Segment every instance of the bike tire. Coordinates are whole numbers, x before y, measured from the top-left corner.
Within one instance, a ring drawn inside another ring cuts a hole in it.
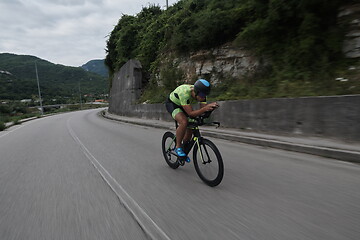
[[[193,150],[193,160],[196,171],[201,180],[211,187],[214,187],[220,184],[223,178],[224,172],[224,166],[222,158],[220,152],[214,143],[206,139],[202,139],[199,144],[200,148],[196,143]],[[206,161],[208,161],[210,157],[211,162],[203,164],[200,153],[205,156]]]
[[[176,139],[175,135],[171,132],[167,131],[169,132],[165,132],[162,138],[162,149],[163,155],[167,164],[172,168],[175,169],[179,167],[179,162],[177,161],[177,157],[171,154],[171,151],[175,148],[176,144]]]

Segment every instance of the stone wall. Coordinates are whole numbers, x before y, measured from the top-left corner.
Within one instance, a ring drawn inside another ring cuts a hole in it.
[[[235,128],[258,132],[289,135],[301,135],[325,137],[353,141],[360,141],[360,95],[353,95],[351,96],[311,97],[297,98],[266,99],[250,100],[228,101],[219,102],[220,108],[213,113],[214,120],[220,121],[223,127]],[[123,66],[113,79],[110,100],[109,112],[120,115],[134,117],[149,119],[156,119],[168,121],[173,121],[170,115],[166,110],[164,104],[134,104],[140,95],[141,75],[141,66],[139,62],[132,60]]]

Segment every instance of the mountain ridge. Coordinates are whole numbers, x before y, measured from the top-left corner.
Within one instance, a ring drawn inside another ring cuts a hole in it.
[[[107,77],[108,75],[108,70],[105,64],[105,59],[93,59],[95,60],[91,60],[81,66],[81,68],[85,69],[87,71],[91,72],[96,73],[104,77]]]
[[[56,98],[64,101],[79,96],[79,92],[95,97],[108,92],[107,79],[101,75],[88,71],[87,71],[80,67],[72,67],[59,64],[55,64],[37,57],[29,55],[20,55],[9,53],[0,53],[0,71],[2,71],[0,75],[0,99],[19,100],[25,98],[36,98],[37,94],[37,84],[36,67],[37,67],[42,95],[45,101]],[[5,72],[9,73],[11,74],[5,74]]]

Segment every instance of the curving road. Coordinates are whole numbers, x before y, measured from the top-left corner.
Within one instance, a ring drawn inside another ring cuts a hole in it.
[[[313,240],[360,240],[360,166],[310,155],[265,148],[228,141],[212,139],[220,149],[225,163],[225,174],[223,182],[216,188],[207,187],[197,176],[192,163],[176,170],[170,169],[163,160],[160,143],[164,130],[132,125],[104,119],[96,114],[100,110],[89,110],[58,115],[39,119],[16,126],[0,133],[0,239],[68,239],[181,239],[302,240],[306,239]]]

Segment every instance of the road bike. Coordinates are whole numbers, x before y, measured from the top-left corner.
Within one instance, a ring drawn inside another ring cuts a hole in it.
[[[224,171],[224,166],[221,154],[215,144],[201,135],[199,127],[206,124],[209,125],[215,125],[220,126],[220,122],[214,122],[206,123],[206,119],[210,117],[211,112],[208,112],[203,115],[195,118],[191,118],[187,127],[193,131],[193,133],[191,141],[183,146],[184,152],[188,155],[193,148],[193,161],[195,169],[200,179],[208,185],[212,187],[219,185],[223,179]],[[176,146],[176,137],[173,132],[168,131],[164,133],[162,140],[162,151],[166,162],[171,168],[176,169],[180,166],[184,166],[186,157],[178,157],[174,151]],[[179,126],[175,120],[175,122],[176,128]]]

